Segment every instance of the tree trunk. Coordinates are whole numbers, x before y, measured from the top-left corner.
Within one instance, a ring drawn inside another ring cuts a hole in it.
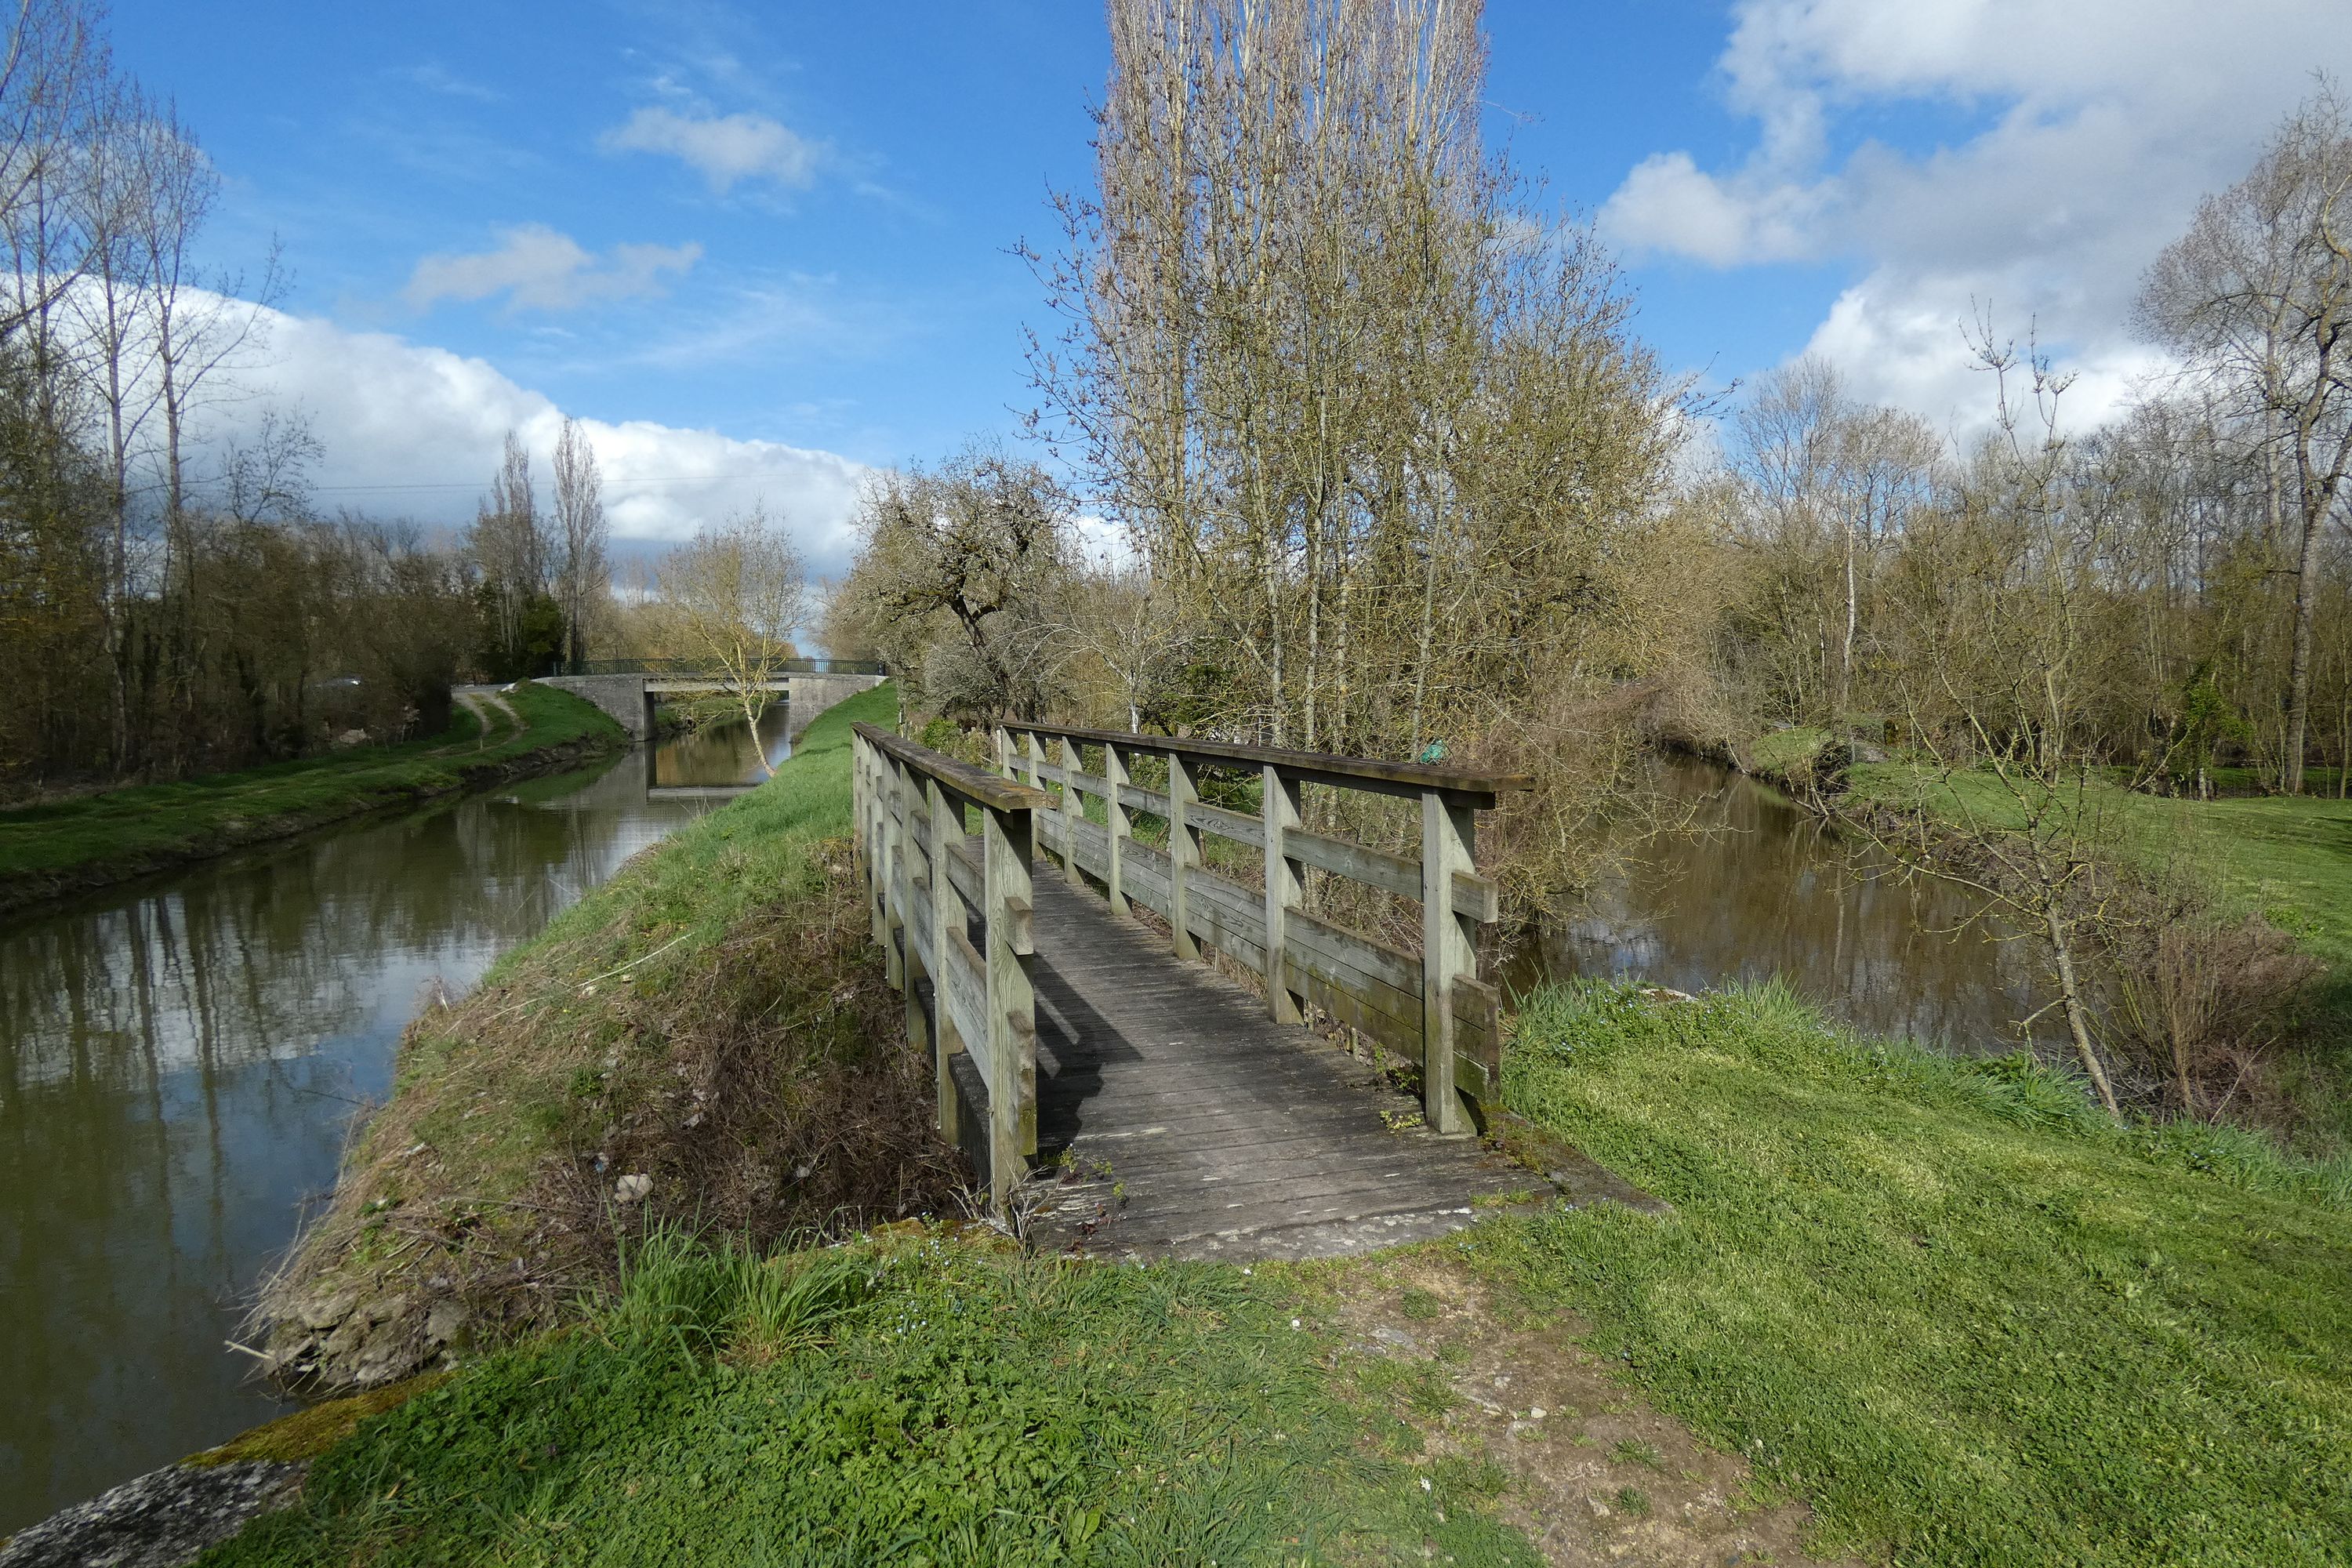
[[[2117,1100],[2090,1036],[2086,1011],[2083,1005],[2065,925],[2053,900],[2043,908],[2046,939],[2050,944],[2060,987],[2063,1006],[2071,1037],[2079,1058],[2107,1112],[2120,1120],[2121,1114]]]
[[[2315,621],[2324,515],[2315,515],[2306,501],[2298,564],[2294,604],[2289,695],[2282,786],[2286,795],[2298,795],[2304,792],[2305,755],[2307,742]]]

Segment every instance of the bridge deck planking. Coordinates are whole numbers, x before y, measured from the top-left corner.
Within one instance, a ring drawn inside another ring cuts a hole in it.
[[[1387,1122],[1417,1119],[1418,1102],[1391,1089],[1372,1068],[1298,1028],[1270,1022],[1260,997],[1202,966],[1176,960],[1162,939],[1040,868],[1034,885],[1039,1161],[1048,1173],[1066,1149],[1074,1156],[1075,1179],[1045,1179],[1032,1233],[1041,1243],[1110,1257],[1291,1258],[1338,1255],[1450,1232],[1472,1223],[1480,1203],[1545,1188],[1543,1178],[1462,1138]]]

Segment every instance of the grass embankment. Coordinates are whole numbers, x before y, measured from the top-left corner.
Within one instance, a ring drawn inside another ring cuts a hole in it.
[[[580,1330],[491,1357],[361,1430],[317,1464],[298,1510],[259,1523],[207,1564],[520,1563],[958,1563],[1420,1562],[1532,1564],[1536,1554],[1483,1506],[1499,1476],[1468,1458],[1416,1466],[1420,1433],[1394,1412],[1447,1404],[1440,1378],[1347,1351],[1279,1279],[1203,1265],[1124,1268],[1032,1258],[921,1230],[761,1261],[658,1236],[623,1291]]]
[[[1606,1209],[1495,1227],[1474,1245],[1480,1263],[1537,1299],[1580,1312],[1651,1398],[1811,1499],[1831,1550],[1892,1544],[1904,1563],[2340,1563],[2352,1524],[2352,1169],[2295,1165],[2246,1133],[2187,1124],[2126,1131],[2019,1059],[1969,1062],[1841,1036],[1773,988],[1664,1007],[1595,987],[1541,994],[1521,1017],[1507,1068],[1509,1097],[1524,1112],[1677,1208],[1664,1223]]]
[[[2352,1536],[2352,1171],[2296,1165],[2226,1129],[2117,1129],[2065,1084],[2017,1060],[1962,1062],[1843,1036],[1773,989],[1663,1005],[1597,986],[1541,993],[1518,1021],[1507,1079],[1519,1110],[1676,1205],[1662,1217],[1607,1207],[1507,1217],[1402,1256],[1300,1268],[1107,1267],[1034,1258],[919,1227],[768,1260],[657,1235],[621,1290],[570,1331],[490,1355],[336,1446],[315,1468],[303,1504],[207,1560],[226,1564],[731,1561],[992,1563],[1528,1561],[1537,1535],[1554,1560],[1789,1561],[1800,1521],[1774,1502],[1784,1488],[1813,1504],[1811,1549],[1912,1563],[2328,1563]],[[1672,1416],[1745,1463],[1697,1449]]]
[[[370,747],[168,784],[140,785],[0,813],[0,910],[106,885],[379,810],[452,793],[618,749],[628,743],[621,728],[590,704],[560,690],[526,683],[502,698],[520,724],[496,707],[486,707],[487,721],[462,702],[454,710],[448,731],[394,747]]]
[[[332,1384],[372,1384],[436,1362],[453,1345],[488,1342],[556,1321],[572,1297],[612,1281],[617,1238],[671,1213],[761,1237],[830,1220],[884,1219],[948,1200],[954,1173],[930,1140],[930,1075],[893,1044],[898,1006],[868,942],[864,903],[848,868],[850,723],[896,711],[887,687],[843,703],[814,721],[773,779],[645,854],[494,966],[475,994],[416,1019],[401,1044],[392,1100],[373,1116],[347,1162],[335,1197],[267,1295],[271,1352],[284,1373]]]

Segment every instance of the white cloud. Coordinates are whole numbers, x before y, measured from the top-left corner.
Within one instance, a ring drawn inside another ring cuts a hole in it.
[[[379,332],[354,332],[321,319],[268,312],[268,363],[240,375],[247,398],[221,407],[214,440],[240,438],[268,406],[300,407],[312,421],[326,455],[314,479],[320,504],[455,527],[470,521],[510,427],[532,451],[542,482],[563,411],[545,395],[521,386],[485,362]],[[866,467],[833,453],[641,420],[610,421],[583,420],[600,458],[608,516],[616,542],[658,544],[689,537],[698,526],[762,500],[790,526],[813,574],[832,576],[845,569],[855,542],[852,520]]]
[[[701,246],[617,245],[601,259],[568,236],[543,225],[529,224],[499,231],[500,245],[492,250],[472,254],[427,256],[418,262],[403,294],[412,308],[424,311],[441,300],[478,300],[504,293],[511,308],[562,310],[595,301],[661,292],[663,273],[685,273],[701,258]]]
[[[639,108],[625,123],[604,133],[599,143],[608,151],[634,151],[675,156],[703,174],[714,193],[724,195],[741,180],[765,180],[787,187],[804,188],[812,184],[825,150],[770,117],[748,112],[699,118],[662,107]]]
[[[1601,209],[1602,228],[1634,258],[1671,254],[1718,268],[1791,261],[1853,264],[1858,273],[1807,346],[1835,357],[1857,383],[1937,419],[1979,416],[1991,395],[1968,374],[1959,323],[1990,305],[2002,331],[2058,341],[2081,378],[2067,401],[2089,418],[2158,363],[2127,331],[2128,307],[2143,268],[2186,224],[2200,195],[2231,183],[2251,165],[2269,128],[2309,90],[2314,69],[2352,70],[2352,37],[2340,0],[2072,0],[2063,6],[2030,0],[1744,0],[1719,62],[1728,103],[1758,125],[1754,152],[1736,166],[1705,170],[1685,152],[1665,149],[1638,163]],[[1906,151],[1839,132],[1865,115],[1881,124],[1924,113],[1962,117],[1971,129],[1931,151]]]

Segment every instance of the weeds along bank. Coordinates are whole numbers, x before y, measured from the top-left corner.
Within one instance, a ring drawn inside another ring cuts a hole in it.
[[[561,691],[526,683],[489,703],[457,705],[448,731],[391,748],[373,747],[177,782],[113,790],[47,805],[0,812],[0,910],[122,881],[360,816],[574,764],[626,747],[625,732],[593,706]]]
[[[349,1155],[337,1192],[264,1296],[270,1368],[287,1380],[329,1387],[379,1385],[477,1346],[552,1323],[579,1294],[612,1282],[621,1239],[667,1215],[758,1238],[950,1206],[958,1177],[931,1135],[932,1084],[898,1044],[898,1002],[884,979],[850,868],[849,725],[892,716],[896,696],[886,687],[840,704],[812,723],[773,780],[648,851],[497,965],[473,994],[419,1016],[402,1040],[392,1100],[371,1118]]]

